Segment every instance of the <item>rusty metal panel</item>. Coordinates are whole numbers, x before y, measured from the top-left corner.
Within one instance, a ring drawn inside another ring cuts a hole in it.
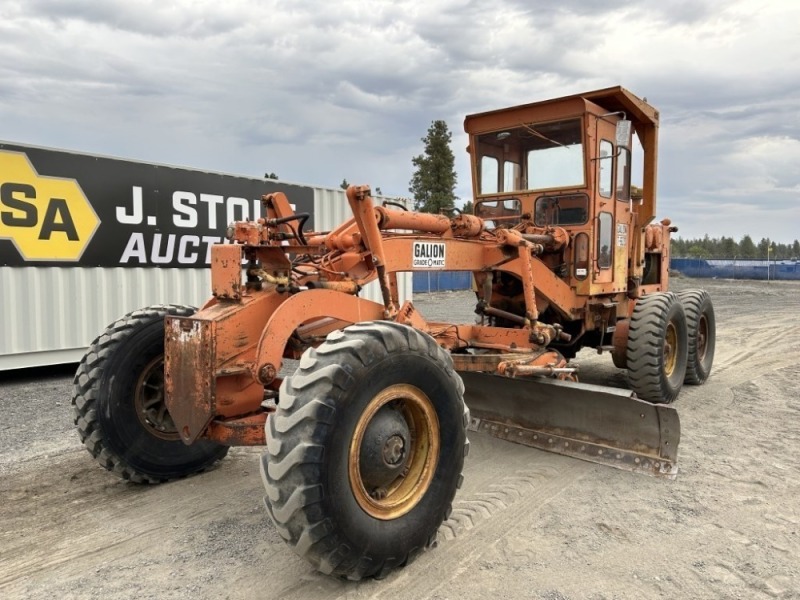
[[[211,275],[212,295],[222,300],[240,300],[242,291],[242,246],[234,244],[214,245],[211,249]]]
[[[181,317],[166,317],[165,322],[165,387],[167,407],[175,422],[184,425],[179,432],[183,441],[188,444],[194,441],[203,431],[214,413],[215,407],[215,322]]]

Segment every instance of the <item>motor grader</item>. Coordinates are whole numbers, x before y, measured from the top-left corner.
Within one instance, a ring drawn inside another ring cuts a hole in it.
[[[133,482],[157,483],[203,471],[224,456],[231,445],[265,445],[261,466],[267,511],[281,536],[320,571],[356,579],[383,574],[405,564],[432,543],[461,483],[468,428],[528,445],[643,473],[675,476],[680,421],[671,403],[685,383],[700,384],[708,377],[714,354],[714,311],[705,291],[668,292],[670,221],[655,222],[658,111],[623,88],[617,87],[467,117],[475,214],[423,214],[393,204],[377,205],[367,186],[351,186],[345,191],[353,217],[330,232],[304,231],[305,214],[296,214],[282,192],[263,197],[264,217],[229,225],[226,244],[214,245],[211,255],[211,298],[199,311],[176,305],[153,306],[124,316],[93,342],[77,371],[73,401],[76,425],[84,444],[104,467]],[[398,273],[422,270],[470,271],[474,275],[475,323],[430,321],[399,294]],[[630,391],[581,383],[573,357],[586,347],[610,354],[616,366],[627,369]],[[641,140],[643,174],[641,196],[631,193],[632,135]],[[382,302],[363,299],[358,294],[369,282],[378,282]],[[293,374],[281,377],[285,359],[300,359]]]

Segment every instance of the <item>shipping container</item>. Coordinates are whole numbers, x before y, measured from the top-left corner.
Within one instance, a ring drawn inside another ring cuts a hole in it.
[[[264,193],[285,192],[296,211],[310,214],[305,228],[326,232],[352,216],[343,190],[297,184],[4,142],[0,142],[0,307],[0,370],[78,362],[92,340],[117,318],[138,308],[163,302],[200,306],[210,297],[210,246],[222,242],[228,222],[263,216],[260,198]],[[411,273],[398,275],[400,300],[412,298]],[[380,302],[380,291],[373,282],[361,292],[360,296]]]

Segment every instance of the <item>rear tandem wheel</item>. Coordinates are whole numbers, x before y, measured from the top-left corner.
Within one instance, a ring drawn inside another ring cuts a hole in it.
[[[683,306],[676,294],[669,292],[647,294],[637,301],[629,325],[626,358],[630,386],[639,398],[654,403],[671,403],[677,398],[683,383],[687,366],[688,346],[687,321]]]
[[[678,292],[678,296],[683,304],[685,310],[688,330],[688,349],[687,368],[684,383],[692,385],[698,385],[704,383],[709,376],[713,362],[715,347],[715,315],[710,296],[705,290],[695,289]]]
[[[462,480],[461,470],[469,446],[465,435],[470,416],[463,399],[464,386],[453,368],[451,357],[428,336],[414,328],[390,322],[374,322],[354,325],[330,334],[319,348],[306,350],[294,375],[282,381],[277,411],[267,419],[267,451],[260,462],[267,510],[281,535],[294,550],[323,572],[353,579],[385,576],[391,569],[404,566],[435,540],[437,529],[450,512],[452,500]]]

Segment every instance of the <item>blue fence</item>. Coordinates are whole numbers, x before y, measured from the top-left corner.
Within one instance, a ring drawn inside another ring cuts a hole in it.
[[[471,289],[472,285],[472,272],[445,271],[417,271],[413,273],[413,293],[421,293],[441,291]]]
[[[671,270],[677,271],[686,276],[694,277],[742,279],[764,280],[768,279],[783,280],[800,280],[800,261],[794,260],[783,260],[773,261],[749,259],[708,259],[672,258],[670,266]]]
[[[769,271],[769,279],[780,280],[800,280],[800,261],[789,261],[785,260],[771,261],[747,259],[707,259],[673,258],[670,264],[670,269],[688,277],[767,280]],[[413,293],[420,293],[472,289],[472,272],[432,271],[418,271],[413,273]]]

